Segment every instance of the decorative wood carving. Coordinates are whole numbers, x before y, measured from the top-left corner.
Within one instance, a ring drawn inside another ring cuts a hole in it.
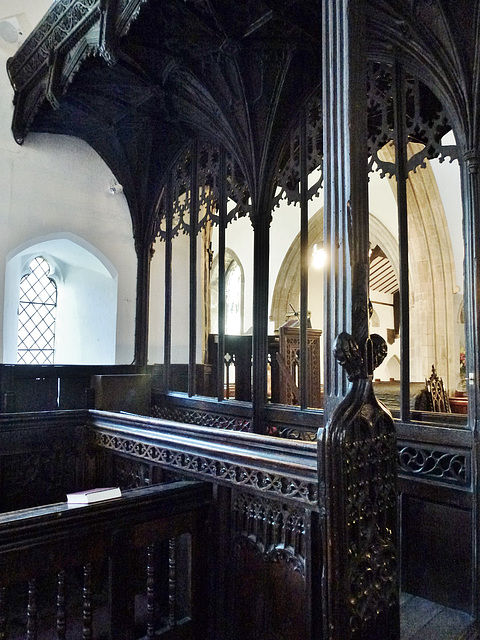
[[[292,476],[278,474],[237,464],[233,464],[203,455],[186,454],[173,448],[161,447],[151,444],[147,445],[135,439],[111,435],[96,430],[92,435],[94,444],[104,448],[149,460],[171,469],[180,470],[199,477],[208,477],[215,480],[248,487],[271,495],[303,501],[309,504],[315,504],[318,497],[316,485],[298,479]]]
[[[189,424],[193,424],[217,428],[221,429],[246,432],[250,431],[251,420],[238,417],[232,417],[224,415],[177,407],[168,407],[161,405],[153,405],[152,410],[152,415],[158,418]]]
[[[242,492],[235,492],[232,504],[236,544],[240,544],[244,541],[248,540],[266,560],[286,562],[292,570],[298,571],[305,579],[305,528],[308,517],[307,513],[303,510],[255,495]]]
[[[399,445],[399,472],[407,476],[418,476],[458,486],[470,486],[470,455],[466,452],[462,452],[443,450],[440,448],[429,448],[412,443],[405,444]]]
[[[296,327],[281,326],[279,332],[279,351],[278,356],[280,368],[280,403],[291,405],[299,404],[298,376],[300,345],[300,330]],[[321,368],[320,342],[322,331],[315,329],[307,329],[307,360],[308,384],[307,403],[309,407],[322,407],[322,398],[320,382]]]
[[[451,413],[451,409],[449,399],[444,387],[443,380],[438,376],[434,365],[432,365],[432,372],[429,378],[425,380],[425,388],[416,395],[415,402],[415,409],[419,410],[436,412]]]
[[[407,73],[405,85],[405,101],[408,115],[405,119],[405,133],[409,141],[421,143],[423,148],[409,157],[407,163],[407,173],[425,165],[425,159],[438,158],[442,161],[449,157],[451,160],[459,158],[456,145],[442,145],[442,137],[452,128],[447,115],[439,100],[429,88],[417,77]],[[368,86],[368,135],[369,171],[379,170],[382,176],[392,177],[395,173],[395,165],[379,157],[378,152],[386,144],[394,140],[393,128],[394,124],[393,108],[395,93],[394,70],[392,65],[370,61],[368,68],[367,78]]]
[[[339,405],[326,425],[320,445],[320,468],[324,475],[326,516],[327,596],[328,638],[342,640],[399,639],[398,556],[396,533],[397,494],[396,481],[397,470],[396,437],[392,416],[374,397],[371,376],[365,376],[366,367],[358,346],[348,334],[340,334],[335,350],[335,357],[345,368],[352,384],[346,397]],[[382,343],[378,341],[377,351],[382,349]]]
[[[309,636],[310,606],[315,606],[308,596],[310,587],[309,578],[312,567],[307,565],[312,559],[307,549],[310,543],[307,531],[311,522],[311,512],[237,490],[232,493],[232,507],[233,523],[232,576],[234,580],[235,592],[232,604],[234,626],[232,638],[238,639],[247,637],[298,640]]]

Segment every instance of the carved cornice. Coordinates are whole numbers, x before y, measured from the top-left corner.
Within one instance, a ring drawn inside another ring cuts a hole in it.
[[[279,439],[230,431],[228,440],[216,429],[171,423],[154,419],[122,416],[105,412],[91,411],[92,423],[91,432],[94,445],[122,454],[148,461],[166,468],[224,484],[242,487],[272,497],[306,504],[315,509],[318,505],[318,482],[315,444],[295,441],[280,441]]]
[[[129,30],[146,0],[118,0],[118,5],[110,0],[57,0],[51,7],[42,20],[15,55],[7,61],[7,69],[15,94],[14,99],[15,109],[12,128],[16,142],[22,143],[35,116],[44,100],[48,99],[54,108],[58,108],[58,101],[87,57],[92,56],[99,56],[104,58],[109,65],[116,60],[114,43]]]

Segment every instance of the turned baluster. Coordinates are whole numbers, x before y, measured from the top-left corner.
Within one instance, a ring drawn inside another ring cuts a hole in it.
[[[66,602],[65,593],[65,571],[61,570],[58,574],[57,579],[57,598],[56,602],[57,606],[56,617],[56,631],[58,640],[64,640],[66,636],[66,615],[65,600]]]
[[[147,548],[147,638],[153,638],[155,635],[155,628],[154,624],[155,620],[155,568],[154,564],[155,558],[155,549],[154,545],[149,545]]]
[[[28,583],[28,594],[27,617],[27,640],[37,640],[37,615],[38,611],[37,606],[37,597],[36,580],[32,578]]]
[[[169,541],[168,577],[168,621],[169,627],[174,627],[176,622],[176,540],[172,537]]]
[[[93,620],[92,609],[92,603],[91,599],[92,593],[91,563],[87,563],[84,567],[83,584],[83,640],[89,640],[93,637],[92,624]]]
[[[0,640],[7,640],[8,636],[7,626],[8,618],[8,611],[6,599],[6,588],[2,587],[0,590]]]

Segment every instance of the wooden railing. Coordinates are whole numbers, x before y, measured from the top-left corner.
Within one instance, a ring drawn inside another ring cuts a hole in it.
[[[205,591],[205,520],[210,498],[210,487],[205,484],[188,481],[126,491],[121,498],[90,505],[71,507],[63,503],[0,515],[0,636],[3,640],[57,638],[108,638],[114,640],[157,637],[164,632],[168,638],[204,638],[206,623],[202,595]]]
[[[235,401],[221,402],[214,398],[198,397],[188,397],[184,394],[172,392],[167,394],[153,387],[151,414],[155,417],[187,424],[193,424],[201,426],[214,427],[222,430],[247,432],[252,430],[252,406],[250,402]],[[323,426],[323,410],[301,410],[295,406],[269,404],[265,407],[266,435],[299,440],[315,441],[318,429]]]

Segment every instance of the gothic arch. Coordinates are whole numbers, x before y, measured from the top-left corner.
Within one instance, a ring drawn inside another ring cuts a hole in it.
[[[458,381],[458,337],[456,327],[456,318],[453,295],[456,283],[454,258],[447,220],[436,180],[430,163],[427,159],[425,168],[409,174],[407,185],[410,270],[410,326],[411,380],[423,381],[434,363],[438,373],[445,381],[449,389],[454,389]],[[392,146],[386,146],[382,150],[387,160],[394,161],[394,150]],[[413,153],[419,149],[419,145],[411,145]],[[394,181],[390,181],[395,196],[396,190]]]
[[[299,299],[300,289],[300,244],[298,234],[291,244],[283,260],[277,276],[272,298],[270,318],[274,323],[275,329],[284,322],[286,314],[290,311],[289,302]],[[398,241],[388,230],[379,219],[371,214],[370,219],[370,237],[372,245],[379,244],[392,265],[398,281],[399,275]],[[323,228],[324,208],[322,207],[310,218],[308,231],[309,245],[323,243]]]
[[[410,289],[411,293],[410,308],[411,346],[411,380],[423,381],[434,363],[449,389],[454,389],[458,381],[458,340],[453,295],[455,284],[455,266],[451,241],[444,209],[432,167],[427,160],[426,168],[410,174],[408,181],[409,223],[410,233],[409,250],[411,263],[410,272]],[[283,260],[276,279],[272,297],[270,318],[276,328],[283,323],[291,300],[298,300],[300,289],[300,244],[298,235],[291,244]],[[370,215],[370,237],[372,244],[379,244],[392,265],[398,279],[399,271],[398,241],[376,217]],[[309,219],[309,245],[322,242],[324,209],[322,208]],[[394,162],[394,149],[384,148],[382,152],[386,160]],[[395,184],[392,179],[390,183],[395,196]]]

